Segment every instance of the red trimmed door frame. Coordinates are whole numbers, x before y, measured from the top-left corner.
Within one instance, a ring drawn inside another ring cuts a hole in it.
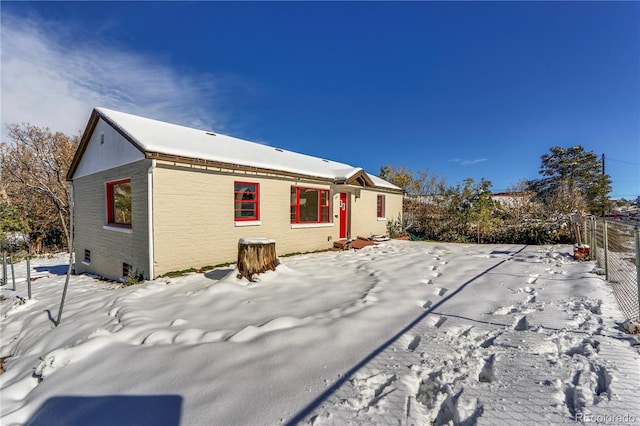
[[[340,192],[339,195],[339,238],[341,239],[350,238],[350,194],[346,192]]]

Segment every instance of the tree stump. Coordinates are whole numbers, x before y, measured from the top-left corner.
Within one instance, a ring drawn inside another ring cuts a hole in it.
[[[255,282],[253,276],[264,272],[268,270],[275,270],[279,263],[276,253],[275,240],[264,238],[241,238],[238,244],[238,257],[237,262],[238,274],[237,278],[245,277],[251,282]]]

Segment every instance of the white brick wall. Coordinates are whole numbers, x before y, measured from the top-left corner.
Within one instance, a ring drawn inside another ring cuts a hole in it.
[[[76,259],[76,273],[88,272],[110,279],[118,279],[122,274],[122,262],[132,265],[134,274],[137,271],[148,278],[148,232],[147,209],[148,202],[147,191],[147,171],[151,163],[148,159],[79,178],[74,179],[74,240]],[[130,234],[103,228],[107,225],[106,206],[106,183],[111,181],[130,178],[132,187],[132,225]],[[91,250],[91,262],[87,264],[83,263],[85,249]]]
[[[329,226],[292,229],[290,221],[290,187],[294,185],[324,189],[331,189],[331,185],[300,182],[293,178],[270,177],[247,174],[243,172],[222,174],[218,171],[211,171],[200,168],[190,168],[159,163],[154,172],[153,182],[154,190],[154,230],[155,274],[159,275],[172,271],[236,261],[238,240],[243,237],[267,237],[275,240],[278,255],[327,249],[332,247],[334,241],[339,239],[337,191],[333,191],[333,219],[335,223]],[[233,186],[235,181],[260,183],[260,225],[241,227],[234,224]],[[367,236],[386,233],[386,222],[376,220],[376,191],[362,189],[361,198],[355,201],[352,194],[352,235]],[[402,207],[402,195],[385,193],[387,201],[387,212],[396,216]]]
[[[305,182],[292,178],[272,177],[241,172],[224,172],[158,162],[153,174],[154,275],[158,276],[172,271],[236,261],[238,239],[245,237],[266,237],[276,240],[277,255],[329,249],[339,237],[339,206],[338,193],[352,188]],[[144,160],[74,180],[75,208],[75,224],[76,270],[115,279],[121,277],[123,261],[131,265],[133,269],[148,275],[147,172],[151,162]],[[290,189],[292,185],[332,190],[333,225],[292,229],[290,221]],[[133,222],[131,233],[124,233],[102,228],[106,224],[105,183],[115,179],[131,178],[133,197]],[[351,193],[351,235],[367,237],[376,234],[386,234],[386,222],[376,219],[376,191],[362,188],[358,199]],[[234,226],[234,181],[255,182],[260,184],[260,226]],[[402,195],[385,192],[387,220],[397,219],[402,207]],[[87,265],[82,262],[85,248],[91,250],[91,263]]]
[[[156,275],[171,271],[236,261],[238,240],[243,237],[266,237],[276,240],[276,248],[279,255],[297,252],[320,250],[330,248],[337,237],[337,226],[297,229],[291,229],[290,218],[290,188],[295,181],[248,175],[243,173],[232,175],[194,169],[174,168],[158,165],[154,174],[154,220]],[[234,181],[255,182],[260,184],[260,226],[234,226]],[[304,185],[329,190],[329,185]]]

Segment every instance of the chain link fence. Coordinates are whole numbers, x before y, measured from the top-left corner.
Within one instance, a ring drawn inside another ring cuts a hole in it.
[[[640,319],[640,290],[638,286],[640,271],[640,224],[622,221],[617,221],[593,217],[583,222],[583,240],[590,247],[589,256],[591,260],[596,260],[599,267],[604,269],[605,278],[611,285],[621,310],[627,319]]]

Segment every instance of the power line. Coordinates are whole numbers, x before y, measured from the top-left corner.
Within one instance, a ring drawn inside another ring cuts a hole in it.
[[[640,166],[640,163],[635,163],[621,160],[613,159],[608,157],[607,160],[610,161],[614,161],[627,164],[638,166]]]

